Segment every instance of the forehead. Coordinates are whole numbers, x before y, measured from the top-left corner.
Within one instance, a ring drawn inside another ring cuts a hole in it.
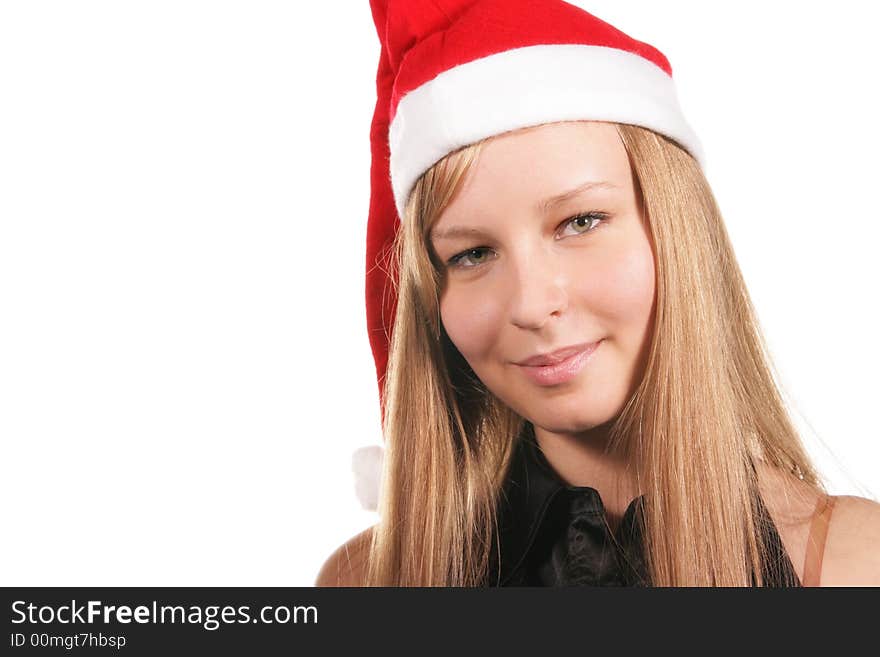
[[[438,225],[467,216],[502,213],[512,208],[533,207],[542,200],[590,181],[603,181],[611,183],[618,193],[631,189],[632,183],[628,156],[614,124],[592,121],[578,121],[542,125],[497,136],[485,143],[456,196],[437,221]],[[608,193],[608,188],[599,187],[593,191]]]

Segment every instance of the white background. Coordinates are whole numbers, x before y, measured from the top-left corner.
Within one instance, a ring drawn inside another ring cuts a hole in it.
[[[375,371],[365,329],[363,270],[369,191],[369,139],[379,47],[367,1],[298,3],[253,1],[45,2],[26,0],[0,4],[0,585],[309,585],[332,549],[377,518],[359,507],[352,482],[351,453],[360,446],[381,443]],[[671,61],[684,112],[705,146],[709,175],[809,451],[826,472],[831,492],[875,497],[880,491],[877,409],[878,249],[876,26],[869,3],[605,1],[576,3],[633,36],[657,46]]]

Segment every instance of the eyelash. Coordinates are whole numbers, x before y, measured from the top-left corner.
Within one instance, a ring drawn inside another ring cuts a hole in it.
[[[585,219],[596,222],[589,229],[575,235],[576,236],[592,233],[597,227],[606,221],[608,217],[607,213],[594,211],[576,215],[565,220],[559,227],[566,226],[578,220]],[[460,260],[471,254],[473,252],[488,248],[483,246],[470,248],[453,256],[446,262],[450,268],[461,269],[477,268],[480,264],[463,266],[459,264]]]

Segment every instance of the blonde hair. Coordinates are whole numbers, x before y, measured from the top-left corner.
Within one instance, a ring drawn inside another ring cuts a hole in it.
[[[627,456],[644,497],[645,555],[649,578],[654,586],[762,586],[762,564],[771,568],[761,536],[767,519],[759,513],[759,480],[753,463],[758,459],[788,476],[793,472],[820,495],[826,490],[804,449],[774,379],[772,362],[712,191],[696,161],[675,142],[642,127],[614,123],[626,149],[654,249],[656,276],[654,328],[643,378],[615,421],[611,433],[611,449]],[[428,241],[429,230],[457,192],[485,140],[448,155],[416,181],[394,248],[398,301],[384,392],[385,463],[378,511],[381,519],[372,536],[365,584],[376,586],[485,586],[491,551],[497,552],[497,506],[518,438],[526,422],[491,393],[479,380],[446,336],[440,320],[439,299],[443,274]]]

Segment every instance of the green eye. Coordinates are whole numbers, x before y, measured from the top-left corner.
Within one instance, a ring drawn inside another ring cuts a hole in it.
[[[466,268],[475,266],[481,264],[486,258],[474,257],[475,254],[483,254],[487,247],[476,247],[478,248],[473,248],[454,256],[448,261],[451,266]],[[470,258],[474,264],[466,265],[459,264],[466,258]]]
[[[575,234],[582,234],[590,232],[595,229],[596,226],[607,218],[607,214],[599,212],[590,212],[575,216],[567,220],[564,225],[566,226],[570,225],[574,227]]]

